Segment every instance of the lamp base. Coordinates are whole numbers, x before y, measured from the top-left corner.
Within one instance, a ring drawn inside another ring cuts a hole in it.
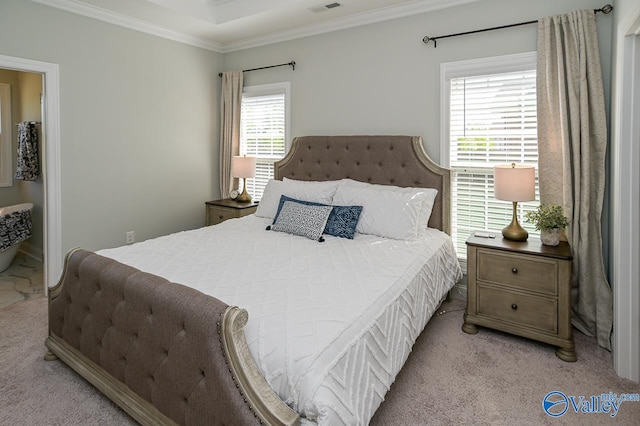
[[[504,238],[513,241],[523,242],[527,240],[528,236],[528,232],[518,223],[517,214],[517,202],[513,202],[513,215],[511,223],[502,230],[502,234]]]
[[[505,228],[503,228],[502,233],[503,237],[508,240],[522,242],[526,241],[528,237],[528,232],[523,228],[516,222],[515,227],[513,222]]]
[[[250,203],[252,200],[252,198],[250,194],[244,189],[242,190],[244,191],[240,194],[238,196],[235,201],[242,203]]]

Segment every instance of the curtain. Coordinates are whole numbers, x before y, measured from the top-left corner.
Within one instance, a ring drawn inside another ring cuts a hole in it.
[[[223,73],[222,78],[222,89],[220,110],[221,110],[220,153],[220,184],[221,198],[227,198],[230,191],[232,189],[233,179],[231,175],[231,160],[233,155],[239,155],[240,131],[240,121],[243,83],[243,75],[242,71],[228,71]]]
[[[595,15],[591,9],[541,19],[538,24],[537,79],[539,166],[541,203],[562,205],[570,223],[566,234],[572,250],[573,258],[571,300],[573,325],[587,335],[596,336],[599,345],[609,350],[612,325],[612,292],[604,272],[602,249],[601,218],[605,180],[605,159],[607,140],[606,116]]]

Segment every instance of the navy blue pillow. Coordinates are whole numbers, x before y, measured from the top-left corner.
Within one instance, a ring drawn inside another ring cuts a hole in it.
[[[344,238],[353,239],[356,227],[363,208],[362,206],[333,206],[323,233],[329,235]],[[285,202],[290,201],[306,205],[319,206],[325,206],[325,204],[305,201],[295,199],[282,195],[280,199],[277,211],[273,221],[275,223]]]

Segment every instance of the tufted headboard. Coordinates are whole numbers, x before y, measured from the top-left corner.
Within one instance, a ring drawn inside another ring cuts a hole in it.
[[[423,187],[436,188],[438,192],[428,226],[450,233],[450,170],[443,168],[432,161],[424,150],[421,137],[403,136],[307,136],[294,138],[289,153],[280,161],[275,164],[275,179],[289,178],[300,180],[318,181],[335,180],[347,178],[370,183],[392,185],[404,187]]]

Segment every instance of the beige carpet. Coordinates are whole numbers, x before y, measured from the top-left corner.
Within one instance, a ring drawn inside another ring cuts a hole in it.
[[[454,301],[443,306],[446,313],[435,316],[419,339],[409,359],[373,420],[372,425],[478,425],[597,424],[601,425],[616,424],[640,425],[640,402],[623,402],[615,419],[605,414],[577,414],[571,409],[559,419],[548,417],[542,409],[542,400],[548,392],[558,390],[568,395],[589,397],[603,393],[640,393],[640,384],[618,378],[612,369],[610,353],[595,346],[595,341],[576,332],[578,363],[566,363],[556,358],[553,347],[482,328],[476,336],[467,335],[460,331],[463,305],[461,301]],[[132,420],[86,382],[59,361],[46,362],[41,359],[45,351],[43,343],[46,333],[46,299],[40,299],[16,303],[0,310],[0,425],[118,425],[135,424]]]

